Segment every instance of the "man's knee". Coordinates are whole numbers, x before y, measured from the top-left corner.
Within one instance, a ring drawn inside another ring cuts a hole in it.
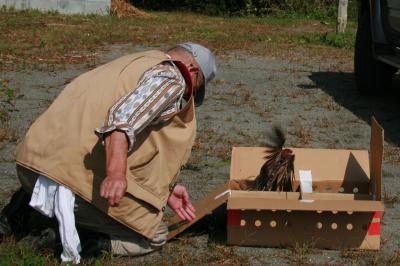
[[[17,175],[21,184],[23,188],[27,193],[32,194],[33,189],[35,185],[36,181],[39,176],[39,174],[32,171],[22,166],[18,165],[16,167],[17,171]]]
[[[136,233],[132,233],[125,237],[120,238],[120,237],[111,236],[111,248],[112,246],[111,252],[117,255],[134,256],[138,256],[147,254],[161,249],[163,245],[165,245],[167,241],[168,229],[166,225],[162,223],[156,233],[155,237],[151,240],[148,239]]]

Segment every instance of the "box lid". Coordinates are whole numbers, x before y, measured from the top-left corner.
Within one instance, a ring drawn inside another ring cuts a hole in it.
[[[384,143],[384,131],[382,127],[378,123],[374,117],[372,117],[371,122],[371,129],[370,152],[370,178],[371,176],[370,189],[372,195],[374,195],[376,200],[381,200],[382,180],[382,167]]]

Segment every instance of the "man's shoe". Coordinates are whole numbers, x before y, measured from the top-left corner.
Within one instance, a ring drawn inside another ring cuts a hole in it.
[[[107,235],[99,233],[100,234],[92,235],[88,238],[81,238],[81,243],[82,249],[81,256],[84,258],[91,258],[100,256],[105,252],[111,252],[111,241],[109,237]]]
[[[26,231],[24,228],[24,225],[28,218],[29,214],[32,209],[29,205],[30,195],[21,188],[15,192],[9,202],[3,209],[0,214],[0,237],[9,236],[13,233],[19,235]]]
[[[0,238],[10,236],[12,233],[12,229],[10,224],[6,216],[0,214]]]
[[[21,239],[18,243],[20,245],[30,246],[38,250],[53,249],[57,248],[57,247],[60,243],[59,237],[58,234],[54,228],[47,228],[36,235],[32,234],[30,234]]]

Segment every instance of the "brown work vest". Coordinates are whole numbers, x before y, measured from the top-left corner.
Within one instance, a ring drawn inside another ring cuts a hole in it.
[[[128,55],[122,57],[79,76],[69,84],[64,89],[47,110],[31,126],[22,142],[18,144],[16,159],[17,163],[68,187],[75,193],[94,205],[122,224],[149,238],[153,238],[162,218],[169,194],[169,187],[178,174],[181,167],[188,159],[195,137],[196,125],[193,101],[192,97],[179,113],[172,115],[171,119],[154,126],[149,126],[137,136],[132,152],[128,154],[126,175],[128,184],[127,191],[117,207],[109,207],[107,201],[99,196],[100,186],[106,174],[105,151],[100,139],[95,135],[95,129],[103,124],[109,109],[120,97],[135,89],[138,81],[145,71],[161,62],[170,60],[165,53],[158,51],[150,51]]]

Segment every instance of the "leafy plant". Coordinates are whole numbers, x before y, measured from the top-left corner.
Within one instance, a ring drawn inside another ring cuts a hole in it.
[[[332,19],[336,18],[337,10],[337,0],[207,0],[203,1],[185,0],[181,1],[175,0],[160,1],[154,0],[132,0],[131,2],[135,5],[144,8],[156,10],[173,10],[182,9],[214,15],[255,15],[260,16],[279,13],[288,16],[304,15],[317,19],[324,19],[328,18]],[[357,2],[354,0],[349,0],[349,17],[356,18],[356,6]]]

